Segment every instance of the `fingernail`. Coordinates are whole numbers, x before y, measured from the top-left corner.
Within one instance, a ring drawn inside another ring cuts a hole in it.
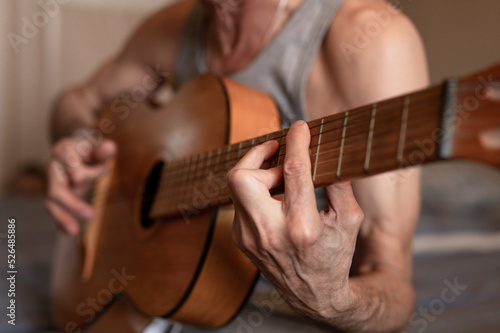
[[[295,122],[291,125],[292,128],[297,127],[298,127],[302,126],[305,122],[303,120],[299,120]]]

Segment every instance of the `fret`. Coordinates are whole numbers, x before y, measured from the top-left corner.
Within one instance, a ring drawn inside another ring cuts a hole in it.
[[[375,123],[375,119],[377,107],[377,104],[375,103],[372,108],[370,123],[367,145],[365,156],[364,169],[365,173],[368,173],[369,166],[370,162],[372,145],[374,127]]]
[[[340,178],[340,174],[342,162],[346,133],[349,111],[346,111],[344,115],[344,121],[343,125],[341,141],[338,160],[336,176],[339,180]]]
[[[199,163],[198,156],[198,155],[194,154],[196,155],[192,155],[192,160],[189,168],[188,175],[187,186],[184,187],[181,198],[181,202],[187,203],[191,198],[192,197],[192,193],[194,189],[195,173],[197,169],[197,163]],[[189,203],[188,206],[190,206]]]
[[[163,202],[165,200],[166,196],[167,193],[170,188],[169,187],[165,187],[164,185],[169,177],[168,175],[168,171],[171,166],[170,162],[163,165],[160,180],[158,189],[159,188],[164,188],[167,190],[163,191],[158,191],[155,196],[156,198],[157,196],[158,200],[154,199],[155,201],[159,201]]]
[[[201,178],[201,172],[203,168],[202,168],[204,160],[203,157],[203,152],[199,154],[198,164],[200,164],[196,166],[196,172],[195,179],[198,180]]]
[[[410,96],[406,95],[404,100],[404,104],[402,114],[402,118],[400,130],[398,147],[397,158],[397,164],[400,168],[401,167],[403,159],[404,149],[405,144],[407,127]]]
[[[243,142],[240,142],[238,146],[237,157],[237,161],[241,160],[240,159],[241,150]]]
[[[194,196],[195,191],[198,191],[198,188],[202,188],[203,183],[202,174],[203,168],[204,170],[203,165],[205,161],[204,156],[204,152],[203,152],[198,155],[198,162],[196,168],[196,173],[194,178],[192,182],[192,185],[189,192],[190,192],[190,197]],[[191,200],[192,202],[192,198],[190,198]]]
[[[217,169],[220,163],[221,156],[222,150],[222,149],[220,146],[217,150],[217,153],[216,162],[214,166],[214,172],[215,174],[218,170]]]
[[[318,136],[318,140],[316,150],[316,155],[314,165],[313,177],[312,178],[313,183],[315,183],[316,177],[317,168],[319,155],[321,143],[322,134],[324,119],[323,117],[321,120],[321,122]]]
[[[190,171],[192,161],[194,157],[194,155],[189,158],[188,158],[186,162],[186,166],[182,172],[183,176],[181,182],[180,180],[179,195],[176,196],[176,198],[179,203],[183,202],[184,198],[186,195],[186,188],[188,184],[188,182]],[[171,204],[174,204],[173,200]]]
[[[167,201],[168,200],[169,194],[173,191],[175,187],[173,186],[172,185],[172,181],[174,178],[171,174],[171,170],[173,169],[175,164],[173,163],[168,163],[166,166],[162,179],[160,188],[162,188],[163,187],[167,189],[162,193],[164,193],[164,197]],[[163,177],[165,177],[164,181]],[[166,186],[163,185],[166,184]]]
[[[212,157],[212,154],[213,150],[209,150],[207,158],[207,162],[206,171],[204,175],[205,177],[203,178],[208,179],[210,178],[210,173],[211,173],[210,169]]]
[[[225,163],[225,167],[226,168],[222,169],[226,171],[229,170],[230,153],[231,151],[232,146],[230,144],[228,147],[227,145],[226,159]]]
[[[285,150],[286,146],[285,145],[286,130],[284,128],[281,132],[280,142],[278,151],[277,155],[278,155],[277,165],[283,165],[284,161],[284,153],[281,153],[281,149]],[[280,164],[280,159],[282,159],[282,161]]]

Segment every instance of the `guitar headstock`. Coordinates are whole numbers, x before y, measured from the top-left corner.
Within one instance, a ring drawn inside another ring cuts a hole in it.
[[[452,125],[453,137],[451,145],[450,157],[460,159],[468,159],[477,161],[500,167],[500,64],[497,65],[472,75],[459,79],[456,83],[456,99],[454,99],[455,108],[454,113],[454,120]]]

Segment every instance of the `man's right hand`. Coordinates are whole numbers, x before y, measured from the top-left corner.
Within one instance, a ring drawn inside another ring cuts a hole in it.
[[[104,140],[98,144],[93,144],[84,138],[67,137],[60,140],[54,145],[51,159],[49,163],[47,172],[48,178],[48,182],[47,197],[45,203],[47,208],[53,216],[62,230],[69,234],[76,235],[79,231],[78,219],[88,220],[93,218],[94,212],[93,208],[86,202],[82,198],[90,189],[98,177],[105,173],[107,169],[106,161],[115,155],[116,151],[116,147],[115,143],[109,140]]]

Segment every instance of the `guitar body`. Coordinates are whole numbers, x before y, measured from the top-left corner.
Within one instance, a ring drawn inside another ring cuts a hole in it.
[[[208,75],[197,77],[182,87],[175,98],[164,107],[156,107],[147,103],[138,103],[132,99],[115,101],[103,114],[92,139],[101,140],[101,134],[117,142],[118,152],[109,172],[99,183],[96,190],[96,217],[88,223],[80,237],[60,236],[52,283],[53,313],[56,324],[65,332],[76,332],[80,329],[95,332],[139,332],[149,323],[152,317],[167,317],[184,323],[207,328],[214,328],[225,324],[233,317],[249,295],[257,276],[258,270],[231,241],[233,210],[227,206],[216,209],[203,209],[199,196],[210,196],[210,190],[193,193],[194,212],[177,216],[152,219],[147,218],[152,193],[148,187],[160,181],[151,174],[156,167],[231,143],[239,142],[280,128],[279,116],[271,98],[264,94],[227,80]],[[214,179],[214,186],[225,187],[225,180]]]

